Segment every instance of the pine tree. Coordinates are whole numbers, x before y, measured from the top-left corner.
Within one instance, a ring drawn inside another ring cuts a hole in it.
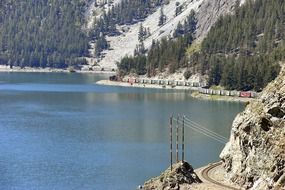
[[[175,38],[183,35],[184,33],[183,25],[179,22],[176,29],[175,30],[173,34],[174,39]]]
[[[143,42],[145,37],[145,30],[141,22],[139,29],[138,38],[139,42]]]
[[[158,26],[161,26],[165,24],[166,18],[165,14],[164,13],[164,9],[163,11],[164,7],[162,6],[160,10],[160,14],[159,19]]]

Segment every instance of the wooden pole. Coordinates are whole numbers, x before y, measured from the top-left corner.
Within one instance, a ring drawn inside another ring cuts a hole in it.
[[[176,163],[180,162],[179,161],[179,116],[177,116],[177,120],[176,131]]]
[[[171,164],[170,162],[171,166],[171,170],[172,172],[172,167],[173,163],[172,156],[173,155],[172,150],[172,124],[173,116],[171,116],[170,119],[170,160]]]
[[[184,162],[185,158],[185,138],[184,135],[185,137],[184,132],[184,126],[185,128],[184,124],[185,120],[185,116],[183,116],[182,131],[182,162]]]

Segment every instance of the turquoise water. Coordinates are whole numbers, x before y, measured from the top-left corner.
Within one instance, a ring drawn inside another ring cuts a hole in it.
[[[203,101],[192,99],[188,91],[170,91],[162,90],[99,86],[95,84],[96,81],[107,77],[106,75],[84,74],[44,73],[0,73],[0,189],[7,190],[97,190],[105,189],[116,190],[123,190],[134,189],[150,177],[158,175],[169,166],[169,144],[168,117],[175,112],[185,114],[202,125],[226,137],[229,136],[232,121],[237,113],[244,109],[244,105],[239,103]],[[194,167],[198,167],[218,159],[218,156],[224,145],[187,128],[186,133],[186,158]]]

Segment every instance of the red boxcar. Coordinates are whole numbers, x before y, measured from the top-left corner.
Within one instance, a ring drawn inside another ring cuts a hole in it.
[[[135,79],[131,78],[128,79],[130,80],[128,80],[130,84],[131,84],[135,83]]]
[[[244,97],[251,98],[251,92],[240,92],[240,97]]]

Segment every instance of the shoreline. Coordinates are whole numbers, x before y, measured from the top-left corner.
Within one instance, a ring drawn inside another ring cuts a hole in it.
[[[147,84],[135,83],[131,84],[127,82],[122,82],[106,80],[101,80],[96,82],[96,84],[100,85],[111,86],[128,87],[141,88],[156,89],[175,90],[183,90],[194,91],[191,93],[191,97],[196,98],[202,100],[218,101],[239,102],[247,103],[253,100],[255,99],[253,98],[245,98],[234,96],[224,96],[214,95],[202,94],[198,92],[199,88],[200,87],[180,86],[163,85],[153,84]],[[35,68],[27,67],[23,68],[17,67],[13,67],[12,69],[8,66],[0,65],[0,73],[55,73],[69,73],[92,74],[107,74],[111,75],[117,73],[114,71],[109,71],[93,70],[93,71],[60,69],[56,68]]]
[[[106,80],[101,80],[96,82],[96,84],[100,85],[111,86],[113,86],[127,87],[140,88],[157,89],[161,89],[170,90],[168,89],[177,90],[182,90],[197,91],[198,89],[197,87],[181,86],[174,86],[174,87],[169,85],[165,85],[151,84],[147,84],[135,83],[131,84],[127,82],[122,82]]]
[[[219,101],[237,102],[248,103],[256,99],[254,98],[245,98],[234,96],[224,96],[214,95],[202,94],[196,91],[192,93],[191,92],[191,96],[194,98],[200,99],[202,100]]]
[[[174,90],[183,90],[194,91],[191,93],[191,97],[196,98],[202,100],[219,101],[238,102],[247,103],[255,99],[253,98],[244,98],[232,96],[226,96],[212,95],[202,94],[198,92],[199,88],[197,87],[181,86],[177,86],[173,87],[169,85],[148,84],[135,83],[131,84],[126,82],[122,82],[106,80],[101,80],[96,82],[96,84],[100,85],[111,86],[128,87],[139,88],[158,89],[162,89],[169,90],[169,89]]]
[[[84,73],[104,74],[116,74],[116,72],[114,71],[107,71],[95,70],[91,71],[75,70],[62,69],[54,68],[35,68],[27,67],[23,68],[17,67],[13,67],[12,69],[8,66],[2,66],[0,64],[0,72],[5,72],[10,73],[8,72],[15,73],[81,73],[85,74]]]

